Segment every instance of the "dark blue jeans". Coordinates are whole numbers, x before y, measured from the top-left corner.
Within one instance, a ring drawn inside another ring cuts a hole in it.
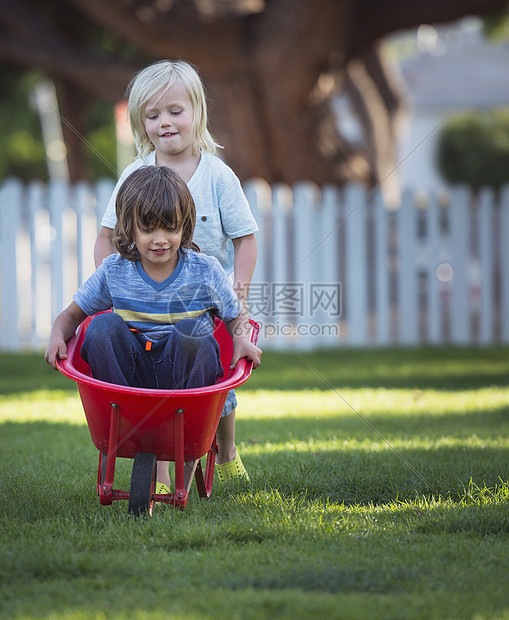
[[[218,345],[212,334],[204,335],[197,330],[197,321],[193,319],[183,319],[176,324],[170,335],[152,343],[150,352],[145,349],[146,341],[137,334],[130,331],[126,322],[116,313],[106,313],[95,316],[87,329],[81,352],[82,358],[89,364],[94,378],[110,383],[135,387],[166,389],[183,389],[201,387],[214,384],[223,373],[220,361]]]

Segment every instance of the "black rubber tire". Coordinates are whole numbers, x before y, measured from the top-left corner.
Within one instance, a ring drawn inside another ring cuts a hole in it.
[[[134,460],[131,479],[128,507],[129,514],[137,517],[143,514],[152,515],[153,501],[152,497],[155,490],[157,460],[155,455],[150,453],[137,453]]]

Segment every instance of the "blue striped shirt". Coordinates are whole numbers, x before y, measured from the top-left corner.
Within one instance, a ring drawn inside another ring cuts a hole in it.
[[[139,261],[131,262],[116,254],[108,256],[101,265],[79,289],[73,298],[76,304],[89,316],[111,308],[125,320],[129,327],[137,330],[148,340],[155,341],[169,334],[178,321],[187,318],[193,318],[198,320],[207,333],[212,333],[215,316],[227,322],[240,315],[241,305],[218,260],[212,257],[192,251],[179,252],[179,260],[176,268],[169,278],[162,282],[153,281],[143,269]]]

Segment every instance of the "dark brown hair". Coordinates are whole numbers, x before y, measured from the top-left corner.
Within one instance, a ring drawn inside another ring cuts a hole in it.
[[[142,230],[153,228],[164,228],[182,231],[181,249],[199,251],[198,246],[192,242],[196,218],[194,201],[186,184],[176,171],[164,166],[144,166],[133,172],[122,184],[116,198],[116,213],[117,221],[113,238],[114,245],[123,258],[133,261],[137,259],[137,251],[134,245],[134,232],[135,224]]]

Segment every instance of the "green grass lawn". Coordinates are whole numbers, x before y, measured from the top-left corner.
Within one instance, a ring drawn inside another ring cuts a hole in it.
[[[98,454],[91,441],[74,383],[45,366],[41,356],[0,354],[0,618],[97,619],[107,618],[258,619],[272,618],[421,619],[509,619],[509,348],[449,349],[343,350],[309,354],[265,353],[263,364],[238,393],[237,442],[252,482],[240,486],[215,484],[210,500],[200,499],[194,488],[185,512],[157,504],[153,518],[129,518],[125,500],[101,507],[95,492]],[[131,461],[119,459],[114,486],[128,489]]]

